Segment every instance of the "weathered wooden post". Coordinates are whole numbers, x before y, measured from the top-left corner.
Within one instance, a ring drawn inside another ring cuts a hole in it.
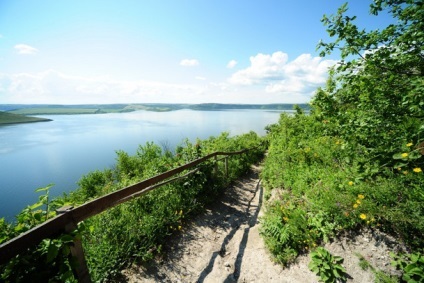
[[[76,266],[72,264],[71,265],[75,277],[77,278],[78,282],[87,283],[92,283],[91,279],[86,261],[85,259],[83,247],[81,238],[76,238],[78,239],[74,239],[73,244],[70,248],[72,259],[70,260],[75,260]]]
[[[86,262],[81,238],[77,237],[78,238],[74,238],[73,243],[70,247],[71,254],[69,259],[71,263],[71,267],[74,275],[78,282],[87,283],[92,283],[88,267]],[[74,221],[65,226],[65,233],[71,233],[77,229],[77,225]],[[58,214],[66,213],[74,207],[69,206],[65,206],[57,210]]]
[[[225,176],[228,177],[228,158],[230,157],[226,156],[225,159]]]

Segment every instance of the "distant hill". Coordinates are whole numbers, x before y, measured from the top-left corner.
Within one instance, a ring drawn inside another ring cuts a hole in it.
[[[232,110],[236,109],[243,110],[250,110],[248,109],[256,110],[254,109],[263,110],[293,110],[295,104],[229,104],[209,103],[205,103],[203,104],[197,104],[189,105],[188,108],[194,110]],[[310,109],[308,104],[297,104],[303,109],[308,110]]]
[[[43,118],[33,117],[17,114],[10,113],[6,112],[0,112],[0,125],[23,123],[42,122],[52,121],[53,120]]]
[[[45,104],[41,105],[35,104],[22,105],[18,104],[6,104],[0,105],[0,110],[9,112],[10,113],[28,115],[56,115],[61,114],[63,115],[88,114],[115,113],[128,112],[140,110],[161,112],[166,111],[172,111],[184,109],[188,109],[202,111],[236,110],[234,109],[243,110],[293,110],[294,104],[225,104],[215,103],[193,104],[177,104],[155,103],[147,103],[143,104],[94,104],[72,105],[51,105]],[[298,104],[302,109],[309,110],[309,104]]]

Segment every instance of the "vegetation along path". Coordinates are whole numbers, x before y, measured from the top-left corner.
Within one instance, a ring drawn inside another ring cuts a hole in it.
[[[253,166],[251,172],[236,182],[229,188],[221,199],[209,207],[204,214],[200,215],[171,240],[168,246],[164,247],[163,256],[157,258],[147,266],[134,265],[123,272],[124,282],[318,282],[319,278],[310,271],[307,266],[310,260],[308,255],[300,256],[296,263],[287,268],[273,262],[270,255],[266,250],[263,239],[259,236],[261,215],[264,208],[263,201],[264,189],[261,185],[259,177],[261,166]],[[371,270],[362,270],[359,266],[358,254],[362,255],[376,267],[383,269],[390,269],[389,263],[390,259],[389,254],[390,240],[369,231],[363,231],[362,234],[346,237],[324,246],[333,253],[342,256],[345,260],[344,265],[349,275],[348,282],[374,282],[374,275]]]

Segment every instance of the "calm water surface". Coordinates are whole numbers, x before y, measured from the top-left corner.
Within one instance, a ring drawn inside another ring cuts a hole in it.
[[[276,123],[281,112],[253,110],[221,111],[202,111],[182,110],[169,112],[154,112],[140,111],[128,113],[89,115],[42,115],[53,120],[52,122],[44,122],[5,126],[0,126],[0,218],[5,217],[9,220],[26,206],[37,201],[39,195],[33,191],[38,188],[53,183],[51,195],[56,196],[77,188],[76,182],[84,175],[96,169],[102,170],[115,164],[116,150],[122,150],[134,155],[138,146],[150,141],[173,148],[187,138],[193,141],[197,138],[203,139],[217,135],[226,130],[231,136],[254,131],[260,135],[265,135],[264,127],[269,124]]]

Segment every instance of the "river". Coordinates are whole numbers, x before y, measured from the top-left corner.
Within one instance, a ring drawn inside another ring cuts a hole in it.
[[[137,111],[136,112],[86,115],[39,115],[54,121],[0,126],[0,218],[4,217],[11,222],[16,214],[28,205],[37,201],[40,194],[33,192],[38,188],[53,183],[50,196],[57,196],[77,188],[77,181],[84,175],[91,171],[109,168],[114,165],[116,156],[115,150],[123,150],[131,154],[135,153],[139,145],[150,141],[172,149],[186,138],[193,141],[197,138],[203,139],[218,135],[226,130],[231,135],[236,135],[254,131],[260,135],[265,135],[265,126],[277,122],[281,111],[245,110],[217,111],[207,111],[177,110],[179,111],[161,112]]]

